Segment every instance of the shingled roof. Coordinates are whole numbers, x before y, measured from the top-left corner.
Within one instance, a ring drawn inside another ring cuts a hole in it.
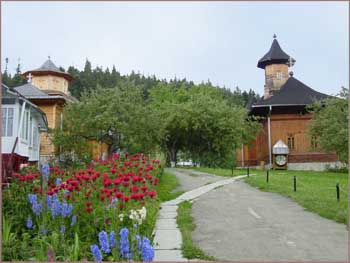
[[[318,100],[322,100],[330,97],[331,96],[316,91],[292,76],[291,76],[281,88],[279,91],[275,92],[273,96],[267,99],[263,99],[255,103],[251,106],[252,108],[274,106],[305,106],[313,103]]]
[[[77,101],[77,99],[69,95],[63,93],[63,92],[48,90],[42,90],[35,86],[30,83],[28,83],[21,86],[15,87],[14,90],[16,91],[20,94],[28,99],[62,99],[66,101]]]
[[[264,69],[267,66],[265,65],[274,64],[278,64],[287,63],[290,57],[290,56],[283,51],[278,42],[275,36],[270,49],[258,62],[257,67]],[[293,60],[294,63],[295,61],[295,59],[291,59]]]
[[[24,77],[27,77],[29,74],[30,73],[33,75],[46,75],[52,73],[50,74],[57,75],[63,77],[69,81],[73,79],[71,75],[70,74],[60,70],[51,60],[49,57],[48,61],[47,59],[42,66],[36,69],[28,71],[24,73],[23,74]]]

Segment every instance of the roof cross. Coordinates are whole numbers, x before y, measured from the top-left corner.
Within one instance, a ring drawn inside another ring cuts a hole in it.
[[[30,83],[32,82],[32,75],[30,72],[27,76],[27,82]]]
[[[287,63],[287,64],[290,68],[291,67],[294,65],[295,61],[290,55]]]

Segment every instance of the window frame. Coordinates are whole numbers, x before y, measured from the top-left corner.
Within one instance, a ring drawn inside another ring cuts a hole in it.
[[[13,137],[14,133],[14,127],[15,107],[13,106],[3,106],[1,107],[2,115],[2,137]],[[11,119],[12,117],[11,124],[11,130],[9,130],[9,126],[10,122],[9,115],[10,109],[12,113]],[[4,125],[3,124],[3,115],[6,110],[5,119]],[[4,128],[5,134],[3,131]]]

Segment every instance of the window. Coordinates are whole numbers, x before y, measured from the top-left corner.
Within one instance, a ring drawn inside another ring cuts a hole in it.
[[[295,143],[294,136],[290,135],[288,138],[288,144],[289,150],[295,150]]]
[[[276,75],[276,76],[278,80],[282,80],[283,76],[283,73],[279,71],[278,71]]]
[[[12,108],[2,108],[2,136],[6,136],[11,137],[13,134],[13,125],[14,109]]]
[[[26,141],[28,141],[29,135],[29,123],[30,115],[29,111],[25,111],[24,114],[22,126],[21,133],[21,138],[25,140]]]

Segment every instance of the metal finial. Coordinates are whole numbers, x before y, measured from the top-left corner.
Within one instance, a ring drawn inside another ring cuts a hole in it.
[[[276,34],[274,34],[273,37],[275,40],[277,38]]]
[[[51,58],[49,54],[48,58],[50,61]]]
[[[293,77],[294,74],[293,71],[290,71],[289,73],[290,77]]]

